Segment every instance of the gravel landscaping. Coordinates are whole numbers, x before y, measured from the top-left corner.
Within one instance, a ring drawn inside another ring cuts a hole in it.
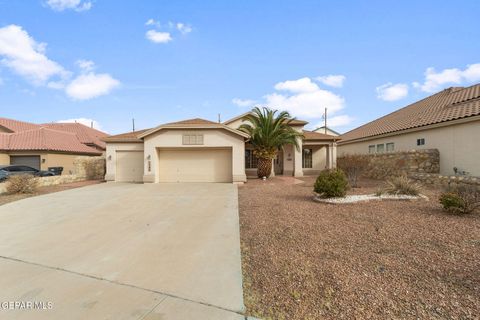
[[[30,194],[0,194],[0,205],[3,205],[7,203],[27,198],[34,196],[45,194],[81,187],[93,184],[96,184],[102,182],[98,180],[88,180],[86,181],[82,181],[70,183],[51,186],[41,187],[38,188],[37,192]]]
[[[247,314],[266,319],[338,319],[365,318],[388,319],[396,318],[475,319],[480,313],[480,214],[461,215],[445,214],[437,202],[439,190],[425,190],[421,192],[429,198],[412,201],[394,201],[388,200],[338,204],[319,203],[312,200],[313,178],[302,178],[304,183],[296,183],[297,179],[277,177],[266,181],[252,180],[239,188],[239,196],[245,301]],[[359,188],[349,192],[364,195],[373,194],[382,182],[362,180]]]

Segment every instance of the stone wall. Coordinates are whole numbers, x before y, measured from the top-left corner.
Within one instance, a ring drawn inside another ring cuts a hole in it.
[[[424,149],[420,150],[416,150],[397,152],[381,153],[375,154],[359,155],[368,159],[368,165],[363,174],[365,176],[377,179],[382,179],[391,176],[397,176],[407,174],[414,172],[423,173],[439,173],[440,167],[440,160],[439,151],[436,149]],[[344,157],[339,157],[337,161],[340,168]]]
[[[74,175],[82,178],[85,180],[97,180],[104,179],[105,175],[106,168],[106,164],[105,157],[98,156],[100,157],[79,156],[74,160],[74,164],[75,170]]]
[[[459,176],[461,175],[453,176],[447,176],[438,174],[426,173],[421,173],[415,172],[409,174],[409,178],[423,184],[445,189],[452,187],[464,185],[469,185],[476,186],[480,191],[480,178],[471,176]]]

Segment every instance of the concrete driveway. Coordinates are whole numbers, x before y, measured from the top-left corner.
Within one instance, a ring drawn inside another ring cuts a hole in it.
[[[30,198],[0,206],[0,319],[145,319],[152,320],[183,319],[242,319],[243,305],[239,234],[237,188],[231,184],[129,184],[107,183]],[[36,301],[36,310],[27,304]]]

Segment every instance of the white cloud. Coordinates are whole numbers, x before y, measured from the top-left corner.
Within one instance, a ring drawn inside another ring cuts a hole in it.
[[[325,76],[321,76],[316,78],[316,80],[328,86],[335,87],[339,88],[343,86],[343,84],[346,79],[347,78],[343,75],[329,75]]]
[[[51,78],[54,77],[66,78],[70,75],[61,65],[51,60],[45,55],[46,47],[46,43],[37,43],[22,27],[15,25],[10,25],[0,29],[0,56],[3,57],[0,62],[11,69],[16,73],[26,78],[30,81],[37,85],[43,84]]]
[[[289,91],[295,93],[299,93],[314,92],[319,90],[319,88],[316,84],[312,82],[310,78],[306,77],[295,80],[289,80],[282,82],[277,83],[274,87],[276,90],[285,91]]]
[[[76,65],[79,67],[82,72],[90,72],[94,70],[95,68],[95,63],[93,62],[94,61],[81,59],[76,61]]]
[[[407,84],[398,83],[398,84],[387,83],[380,86],[376,87],[377,94],[377,98],[386,101],[396,101],[401,99],[407,96],[408,95],[408,91],[409,89]]]
[[[152,19],[146,20],[148,21],[144,24],[147,26],[153,26],[151,25],[155,26],[160,27],[160,23],[157,21],[151,18]]]
[[[102,127],[98,121],[88,118],[75,118],[73,119],[60,120],[56,122],[58,123],[79,123],[89,127],[91,127],[93,122],[93,128],[98,129],[96,130],[101,130]]]
[[[463,70],[456,68],[445,69],[437,73],[434,68],[430,67],[425,72],[425,79],[423,84],[416,82],[413,83],[414,87],[418,88],[425,92],[434,92],[439,90],[447,86],[454,85],[460,85],[464,83],[471,83],[480,80],[480,63],[469,65]]]
[[[78,12],[90,10],[92,6],[92,2],[90,1],[74,0],[47,0],[45,4],[55,11],[63,11],[69,9],[74,10]]]
[[[169,32],[162,32],[154,30],[148,30],[145,35],[147,39],[155,43],[166,43],[171,41],[173,39],[172,38]]]
[[[183,34],[187,34],[191,32],[192,31],[192,27],[186,24],[182,23],[177,23],[176,26],[177,30],[181,32]]]
[[[120,85],[120,82],[108,74],[96,74],[91,72],[89,73],[81,74],[70,83],[69,83],[65,89],[66,94],[70,97],[77,100],[86,100],[94,98],[100,96],[108,94],[114,89]]]
[[[279,109],[286,109],[294,115],[298,117],[313,118],[318,118],[322,117],[325,108],[328,108],[328,112],[331,114],[335,113],[344,108],[344,99],[340,96],[333,93],[327,90],[320,89],[316,84],[312,82],[310,78],[306,77],[301,79],[282,82],[276,84],[275,87],[276,90],[290,91],[290,94],[278,93],[269,94],[265,96],[266,104],[272,108]]]
[[[249,107],[255,104],[256,102],[255,100],[247,99],[234,98],[231,102],[240,107]]]
[[[335,128],[338,127],[343,127],[348,125],[351,124],[354,119],[351,117],[347,115],[341,115],[337,116],[331,117],[327,117],[327,127]],[[324,126],[324,122],[320,122],[316,127],[320,127]]]

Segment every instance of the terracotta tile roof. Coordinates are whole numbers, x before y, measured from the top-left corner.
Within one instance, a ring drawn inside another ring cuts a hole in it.
[[[137,137],[152,128],[148,129],[139,130],[137,131],[124,133],[116,135],[112,135],[104,138],[102,140],[106,142],[140,142],[143,140]]]
[[[303,125],[308,124],[308,122],[303,120],[293,119],[295,120],[290,121],[290,124],[295,125]]]
[[[22,121],[15,120],[6,118],[0,118],[0,126],[4,127],[5,128],[10,132],[15,132],[34,129],[40,127],[39,125]]]
[[[40,126],[42,126],[60,131],[70,132],[76,134],[79,140],[83,143],[89,145],[94,145],[99,148],[105,150],[106,146],[105,142],[101,139],[109,136],[103,132],[89,127],[79,123],[47,123]]]
[[[304,141],[321,140],[340,140],[338,137],[326,134],[310,131],[304,130],[303,129]]]
[[[101,152],[82,143],[80,141],[75,134],[71,133],[54,130],[44,127],[40,127],[30,130],[21,131],[13,133],[4,133],[0,134],[0,149],[9,151],[30,150],[40,151],[42,150],[49,151],[57,151],[84,154],[100,155]]]
[[[213,124],[217,125],[219,124],[218,122],[214,122],[212,121],[199,118],[192,118],[194,119],[190,119],[174,122],[164,124],[164,126],[173,125],[198,125]]]
[[[429,125],[473,116],[480,116],[480,84],[465,88],[452,87],[435,94],[366,124],[341,135],[342,143],[358,139],[371,137],[375,136]]]

